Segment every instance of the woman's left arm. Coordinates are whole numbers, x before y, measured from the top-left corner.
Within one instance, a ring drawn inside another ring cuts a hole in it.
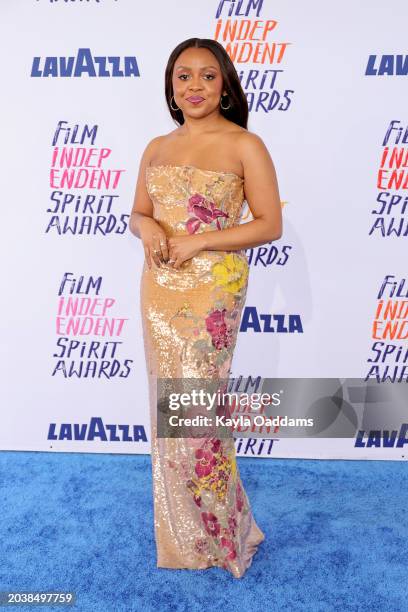
[[[240,156],[244,170],[244,188],[245,198],[254,219],[238,226],[219,230],[212,230],[189,236],[175,236],[168,239],[170,256],[174,262],[173,267],[178,269],[182,263],[204,250],[238,250],[261,245],[280,238],[282,234],[282,213],[280,197],[274,164],[265,145],[260,137],[250,132],[246,132],[241,135],[238,146]]]

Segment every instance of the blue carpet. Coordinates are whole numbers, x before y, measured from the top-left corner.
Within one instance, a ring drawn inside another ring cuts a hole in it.
[[[252,610],[333,612],[378,611],[406,612],[408,608],[406,589],[408,574],[408,477],[404,462],[294,460],[238,458],[238,463],[256,520],[266,536],[244,578],[236,579],[220,567],[199,571],[157,569],[153,531],[150,456],[23,452],[0,452],[1,496],[1,519],[0,590],[75,591],[77,604],[68,608],[18,605],[14,610],[73,610],[101,612],[142,610],[148,612],[155,610],[189,612]]]

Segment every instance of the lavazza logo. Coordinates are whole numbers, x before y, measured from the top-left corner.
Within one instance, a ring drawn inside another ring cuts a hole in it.
[[[33,59],[30,77],[80,77],[84,76],[93,77],[140,77],[136,56],[94,56],[89,48],[79,48],[77,52],[76,56],[45,56],[47,57],[35,56]]]
[[[50,423],[47,436],[48,440],[88,441],[119,442],[137,442],[141,441],[148,442],[144,425],[114,424],[105,424],[101,417],[94,416],[90,418],[89,423]]]

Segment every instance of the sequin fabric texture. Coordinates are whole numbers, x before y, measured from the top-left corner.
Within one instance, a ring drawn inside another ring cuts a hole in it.
[[[144,263],[140,288],[140,303],[149,389],[153,483],[154,522],[158,567],[200,569],[216,566],[224,568],[237,578],[243,577],[264,535],[255,522],[238,470],[233,439],[214,436],[205,438],[157,438],[157,377],[174,378],[228,378],[237,336],[242,309],[245,303],[249,268],[245,251],[219,251],[207,250],[184,262],[177,271],[168,263],[159,268],[153,263],[151,269]],[[154,216],[169,237],[218,230],[239,225],[244,200],[243,179],[234,173],[204,170],[191,166],[164,166],[149,166],[146,170],[146,185],[153,204]]]

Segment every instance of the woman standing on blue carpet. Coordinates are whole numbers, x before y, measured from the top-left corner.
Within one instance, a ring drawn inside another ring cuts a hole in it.
[[[180,127],[149,142],[142,156],[129,228],[143,243],[145,258],[141,281],[141,315],[149,386],[154,504],[154,519],[158,567],[198,569],[221,566],[238,578],[243,576],[264,536],[255,521],[238,471],[233,438],[163,438],[157,436],[157,378],[198,378],[215,380],[228,378],[247,290],[249,266],[244,250],[280,238],[282,231],[281,206],[274,164],[261,138],[247,130],[248,105],[235,68],[224,48],[214,40],[191,38],[178,45],[171,54],[165,71],[165,95],[170,114]],[[240,226],[240,219],[246,198],[254,220]]]

